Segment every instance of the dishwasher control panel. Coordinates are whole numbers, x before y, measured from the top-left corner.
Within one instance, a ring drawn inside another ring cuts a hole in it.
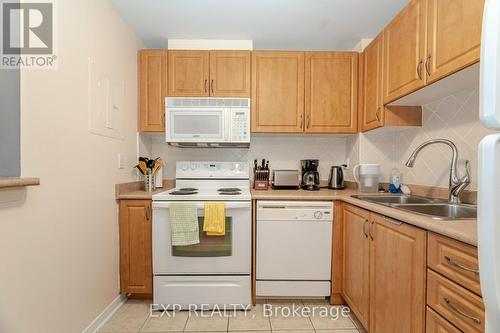
[[[286,221],[324,221],[329,222],[333,221],[333,203],[326,201],[257,201],[257,219],[262,221],[269,220],[275,221],[279,220]]]

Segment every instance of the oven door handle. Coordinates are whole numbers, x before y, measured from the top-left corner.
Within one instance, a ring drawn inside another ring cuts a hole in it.
[[[236,201],[232,202],[224,202],[225,206],[226,209],[251,208],[251,202],[239,202]],[[173,202],[153,201],[152,205],[153,209],[168,209],[172,203]],[[195,204],[197,209],[204,209],[204,202],[186,202],[180,201],[179,203],[183,202],[184,203],[191,203]]]

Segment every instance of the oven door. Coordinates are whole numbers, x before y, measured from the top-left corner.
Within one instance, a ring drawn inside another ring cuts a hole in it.
[[[226,113],[228,112],[223,108],[167,108],[167,121],[166,142],[223,142],[227,141],[229,136],[227,128],[228,127]]]
[[[190,274],[249,274],[251,267],[251,202],[241,202],[235,201],[225,202],[226,214],[226,236],[207,236],[202,230],[202,226],[204,214],[204,202],[191,202],[197,205],[198,216],[200,227],[200,244],[179,247],[171,245],[171,240],[169,216],[169,210],[170,202],[160,202],[154,201],[153,206],[153,270],[155,275]]]

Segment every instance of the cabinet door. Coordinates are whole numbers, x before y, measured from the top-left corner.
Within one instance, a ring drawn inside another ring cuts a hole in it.
[[[119,232],[120,236],[120,274],[121,292],[125,293],[148,294],[152,294],[152,253],[151,200],[120,200]]]
[[[380,127],[384,125],[384,105],[382,99],[382,87],[383,45],[383,33],[374,39],[366,48],[362,54],[363,60],[363,84],[362,88],[363,100],[363,104],[361,108],[361,115],[360,119],[362,132]]]
[[[210,51],[210,96],[223,97],[250,97],[250,51]]]
[[[343,212],[343,249],[343,273],[342,292],[344,298],[364,327],[369,327],[369,252],[370,242],[368,236],[369,220],[369,212],[359,208],[345,204]]]
[[[481,34],[484,0],[428,0],[427,37],[427,51],[426,68],[428,76],[427,83],[433,82],[453,73],[478,61],[480,57],[480,50]]]
[[[305,110],[306,120],[305,131],[316,133],[355,133],[357,130],[357,97],[358,53],[352,52],[306,52],[305,61]]]
[[[370,333],[423,333],[425,328],[425,300],[426,278],[426,231],[376,214],[371,213],[371,219],[370,272]]]
[[[287,133],[303,132],[304,114],[304,52],[264,51],[254,51],[252,55],[252,132]]]
[[[191,51],[177,50],[168,52],[168,96],[209,96],[209,51]]]
[[[165,98],[167,95],[167,51],[163,50],[142,50],[138,53],[139,101],[139,115],[138,126],[140,132],[163,132],[165,129]]]
[[[412,0],[384,30],[384,66],[383,70],[384,74],[384,104],[391,102],[424,86],[425,84],[425,72],[424,65],[425,49],[426,17],[425,6],[426,0]]]

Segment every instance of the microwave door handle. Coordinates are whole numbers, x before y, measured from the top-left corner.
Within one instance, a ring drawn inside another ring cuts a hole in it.
[[[223,133],[223,137],[224,141],[231,141],[232,135],[232,111],[229,109],[224,109],[223,114],[223,116],[225,124],[225,133]]]

